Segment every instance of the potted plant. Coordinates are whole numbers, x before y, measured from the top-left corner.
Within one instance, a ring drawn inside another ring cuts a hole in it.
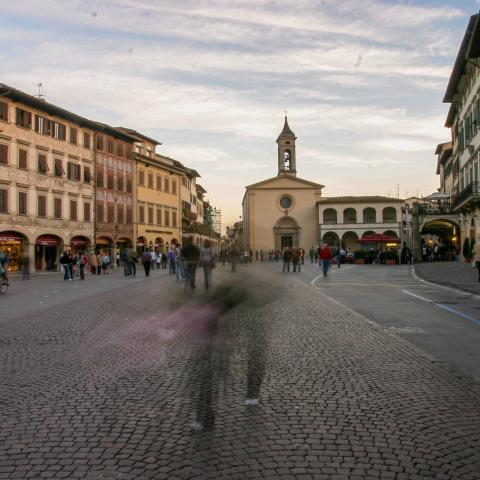
[[[390,265],[395,265],[399,260],[398,252],[395,250],[386,250],[384,254],[385,260],[385,264]]]
[[[462,252],[462,254],[466,263],[467,263],[471,262],[472,254],[471,242],[470,241],[468,238],[465,238],[463,245]]]
[[[365,256],[366,252],[363,250],[358,250],[354,252],[354,263],[357,264],[364,264],[365,262]]]

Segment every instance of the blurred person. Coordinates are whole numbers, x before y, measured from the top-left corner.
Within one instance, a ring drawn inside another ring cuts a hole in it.
[[[473,251],[474,255],[473,259],[472,264],[477,267],[478,271],[478,276],[479,274],[478,280],[480,283],[480,240],[476,240],[478,241],[475,243]]]
[[[328,245],[327,244],[323,244],[319,251],[318,255],[320,259],[322,269],[324,277],[326,277],[327,276],[330,265],[332,258],[332,254],[330,249]]]
[[[8,278],[8,270],[9,258],[7,254],[4,250],[0,250],[0,272],[2,279],[2,284],[7,285],[9,285]]]
[[[149,277],[151,265],[151,253],[147,250],[142,253],[142,257],[141,258],[145,273],[145,277]]]
[[[138,263],[138,255],[135,249],[133,248],[129,248],[126,253],[128,266],[129,274],[130,275],[134,278],[136,277],[136,263]]]
[[[110,259],[110,257],[106,254],[108,253],[103,253],[103,254],[101,257],[101,266],[104,275],[109,273]]]
[[[90,261],[90,265],[91,273],[94,275],[96,275],[97,271],[97,257],[95,253],[93,251],[91,254]]]
[[[292,259],[292,253],[291,248],[288,246],[284,248],[282,255],[283,259],[283,263],[282,272],[284,273],[285,271],[290,272],[290,263]]]
[[[196,271],[197,265],[200,255],[200,251],[198,247],[194,244],[192,236],[189,236],[186,243],[183,247],[181,251],[182,258],[184,259],[185,264],[185,268],[186,286],[190,286],[191,290],[196,288],[195,281],[196,283]]]
[[[99,252],[96,256],[96,266],[97,270],[96,274],[99,275],[101,274],[102,264],[102,256]]]
[[[27,252],[23,252],[20,257],[20,264],[22,272],[22,280],[29,280],[30,276],[30,260],[29,256]]]
[[[293,267],[293,272],[297,272],[297,270],[300,274],[301,263],[300,265],[301,256],[300,249],[294,247],[291,252],[292,263]]]
[[[200,249],[199,264],[203,268],[204,274],[204,281],[205,289],[209,289],[211,285],[212,270],[214,267],[214,258],[210,240],[204,240],[204,246]]]
[[[69,252],[65,251],[60,259],[60,263],[62,266],[64,270],[64,281],[73,280],[73,274],[72,267],[73,259]]]

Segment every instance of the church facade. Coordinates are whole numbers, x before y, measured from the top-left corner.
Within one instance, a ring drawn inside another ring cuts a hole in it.
[[[242,204],[243,214],[243,239],[244,247],[253,251],[262,250],[281,250],[287,246],[300,247],[306,250],[319,243],[318,216],[317,203],[320,199],[323,185],[297,177],[296,164],[296,147],[295,143],[297,138],[288,125],[286,116],[283,129],[276,141],[278,148],[278,172],[277,176],[247,186]]]

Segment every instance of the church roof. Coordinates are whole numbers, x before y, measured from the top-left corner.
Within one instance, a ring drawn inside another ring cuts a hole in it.
[[[379,196],[342,196],[338,197],[327,197],[323,198],[316,203],[319,204],[323,204],[346,203],[385,203],[398,202],[400,203],[404,201],[401,199],[389,197]]]
[[[311,181],[300,178],[296,176],[285,173],[280,174],[271,178],[252,184],[245,187],[247,190],[251,188],[257,187],[277,180],[284,179],[288,179],[317,188],[324,188],[324,185],[319,184]]]
[[[288,137],[292,137],[296,138],[294,133],[290,128],[288,124],[287,116],[285,116],[285,120],[283,129],[279,136],[278,135],[277,141],[277,143],[281,136],[285,137],[288,136]]]

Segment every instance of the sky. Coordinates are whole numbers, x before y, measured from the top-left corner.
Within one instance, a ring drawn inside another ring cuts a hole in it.
[[[449,105],[441,103],[469,17],[480,9],[479,1],[359,0],[0,0],[0,81],[34,95],[40,81],[48,101],[86,117],[113,125],[132,128],[163,142],[156,152],[175,158],[200,173],[199,183],[206,189],[211,204],[222,210],[222,224],[227,225],[239,220],[245,186],[277,175],[277,147],[275,140],[282,129],[286,110],[290,127],[297,136],[297,176],[325,185],[322,196],[363,195],[411,196],[432,194],[439,186],[434,152],[437,144],[451,139],[444,125]]]

